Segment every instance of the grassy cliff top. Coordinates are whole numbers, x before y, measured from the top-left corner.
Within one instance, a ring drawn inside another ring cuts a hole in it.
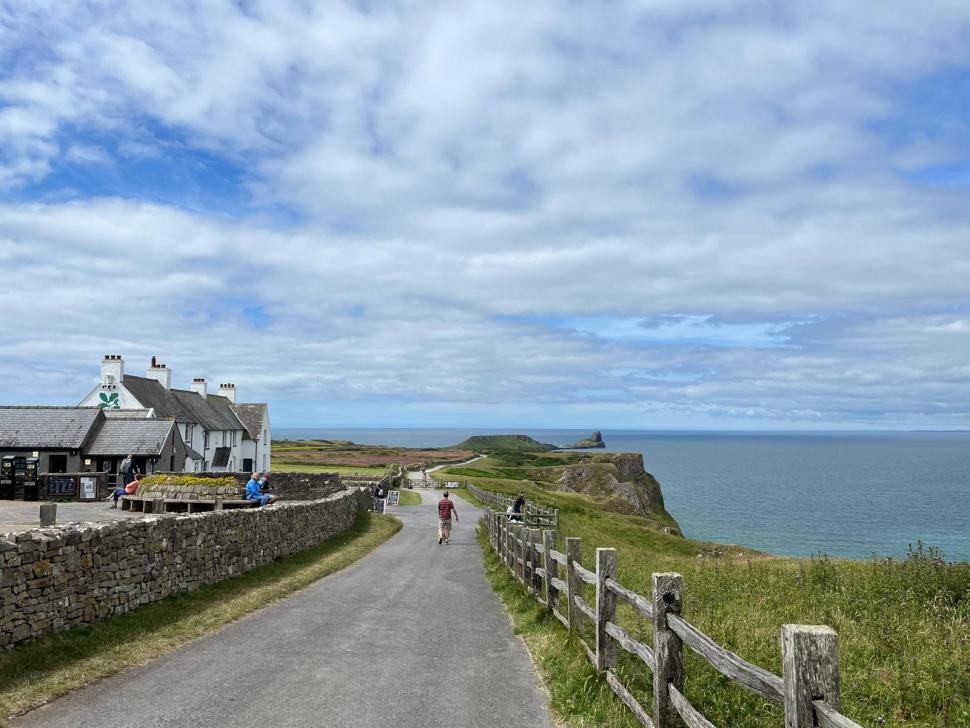
[[[482,435],[472,436],[454,447],[458,449],[469,450],[480,452],[485,451],[492,452],[502,451],[521,452],[546,452],[558,449],[555,445],[542,443],[528,436],[511,434],[507,435]]]

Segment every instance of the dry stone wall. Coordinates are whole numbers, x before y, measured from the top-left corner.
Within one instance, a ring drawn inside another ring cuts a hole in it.
[[[275,505],[264,509],[227,510],[188,515],[163,515],[99,524],[77,524],[28,531],[0,538],[0,647],[8,648],[48,633],[94,622],[179,593],[235,576],[289,554],[310,548],[352,526],[359,513],[370,506],[371,496],[354,488],[312,502]]]

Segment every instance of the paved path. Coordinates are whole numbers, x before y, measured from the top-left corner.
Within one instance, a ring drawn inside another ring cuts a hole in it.
[[[57,504],[57,524],[61,525],[70,522],[103,522],[129,518],[144,517],[144,514],[130,511],[124,511],[120,508],[112,508],[110,503],[102,501],[93,502],[62,502]],[[17,532],[39,527],[39,511],[40,501],[34,502],[7,500],[0,500],[0,534]]]
[[[472,532],[478,513],[460,500],[457,505],[461,519],[449,545],[438,545],[435,534],[437,494],[425,492],[423,505],[398,508],[404,529],[356,565],[315,584],[292,597],[157,660],[61,698],[12,722],[10,728],[207,728],[226,725],[235,728],[304,728],[329,726],[352,728],[455,728],[552,727],[528,654],[483,575],[480,550]]]

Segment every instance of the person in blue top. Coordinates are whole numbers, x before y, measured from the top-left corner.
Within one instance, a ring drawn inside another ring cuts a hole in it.
[[[245,494],[247,500],[258,502],[259,506],[261,507],[275,503],[279,498],[263,491],[263,484],[265,481],[260,478],[260,473],[253,472],[247,484]]]

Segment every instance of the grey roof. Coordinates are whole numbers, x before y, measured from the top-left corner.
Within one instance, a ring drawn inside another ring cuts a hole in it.
[[[227,398],[221,395],[213,395],[209,394],[207,398],[209,404],[226,424],[222,429],[240,430],[246,429],[233,410],[231,401]]]
[[[117,410],[105,409],[104,412],[105,416],[109,419],[143,419],[147,418],[151,410],[149,409],[121,409]]]
[[[154,409],[156,417],[163,419],[173,418],[180,423],[192,423],[201,425],[205,430],[238,430],[243,428],[229,408],[229,400],[219,395],[210,395],[206,398],[191,390],[172,389],[167,390],[157,380],[125,374],[123,381],[124,385],[143,407]]]
[[[216,447],[211,464],[214,467],[225,467],[228,463],[231,451],[231,447]]]
[[[186,444],[185,446],[186,457],[195,461],[202,460],[205,458],[193,448]]]
[[[243,403],[230,405],[238,418],[245,428],[248,439],[257,440],[263,426],[269,406],[265,403]]]
[[[130,454],[148,456],[159,456],[175,424],[172,420],[142,419],[107,419],[91,444],[85,450],[85,454],[97,456],[124,455]]]
[[[132,375],[125,375],[123,379],[123,385],[138,401],[143,407],[154,409],[156,418],[165,419],[173,418],[178,422],[186,422],[200,424],[204,424],[202,420],[198,419],[192,410],[185,406],[173,392],[177,390],[168,390],[156,380]]]
[[[27,407],[9,406],[0,408],[0,447],[12,449],[80,449],[91,434],[96,423],[104,420],[100,409],[95,407]]]

